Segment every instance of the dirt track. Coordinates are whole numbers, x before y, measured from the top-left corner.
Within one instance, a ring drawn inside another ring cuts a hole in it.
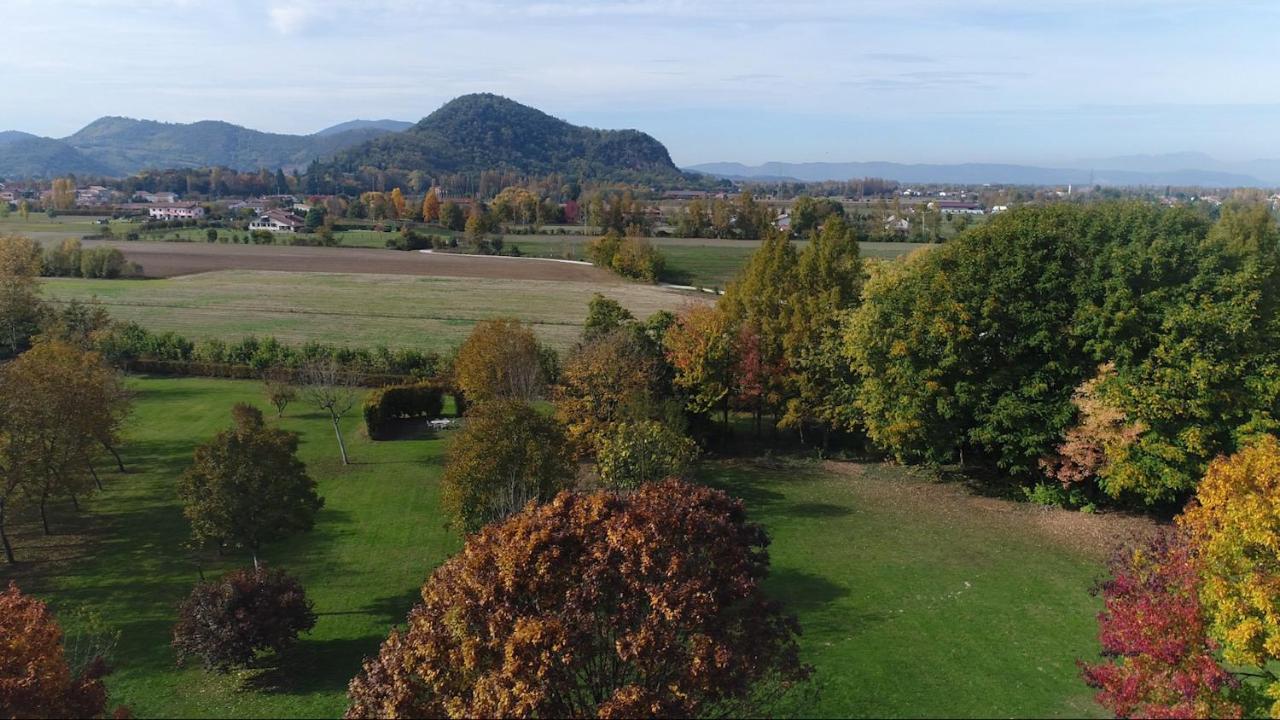
[[[144,242],[86,241],[85,246],[107,245],[119,248],[129,260],[142,265],[145,276],[160,278],[232,269],[310,272],[392,274],[428,276],[491,278],[604,283],[621,283],[620,279],[606,271],[588,266],[513,258],[483,257],[437,253],[430,254],[371,249]]]

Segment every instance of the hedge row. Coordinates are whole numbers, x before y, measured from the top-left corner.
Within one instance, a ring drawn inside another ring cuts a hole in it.
[[[432,418],[440,417],[443,411],[444,387],[437,382],[419,382],[421,383],[394,385],[380,388],[368,396],[363,407],[363,413],[369,438],[376,440],[384,439],[388,430],[394,421],[403,419]]]

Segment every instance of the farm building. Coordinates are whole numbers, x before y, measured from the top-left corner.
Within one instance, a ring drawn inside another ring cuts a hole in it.
[[[193,202],[162,204],[148,208],[149,218],[163,220],[175,220],[196,219],[204,217],[205,211],[203,207]]]
[[[248,227],[252,230],[265,230],[273,232],[300,232],[304,226],[304,221],[296,215],[284,210],[269,210],[257,217]]]

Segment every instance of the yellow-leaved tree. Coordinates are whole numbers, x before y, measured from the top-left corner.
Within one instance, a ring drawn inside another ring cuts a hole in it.
[[[1201,601],[1211,624],[1211,633],[1221,642],[1227,663],[1253,666],[1268,679],[1267,694],[1273,701],[1271,717],[1280,717],[1280,680],[1273,668],[1280,659],[1280,440],[1267,435],[1231,456],[1214,461],[1198,487],[1195,500],[1178,522],[1189,532],[1202,575]]]

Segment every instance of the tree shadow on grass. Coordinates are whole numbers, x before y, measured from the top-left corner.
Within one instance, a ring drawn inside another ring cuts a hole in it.
[[[850,591],[846,588],[818,575],[790,568],[776,568],[770,574],[765,584],[769,594],[786,602],[789,607],[810,609],[827,605],[849,595]]]
[[[363,659],[375,655],[384,636],[370,635],[365,637],[318,640],[303,639],[277,655],[263,658],[263,668],[243,681],[242,689],[275,694],[306,695],[321,692],[342,692],[360,670]]]
[[[421,601],[420,590],[414,588],[400,595],[377,598],[361,608],[353,610],[322,612],[316,612],[317,617],[336,616],[365,616],[376,618],[380,624],[385,624],[389,628],[394,625],[403,625],[411,608]]]
[[[817,502],[808,502],[804,503],[793,503],[778,511],[777,513],[793,517],[814,518],[830,518],[846,516],[852,514],[853,510],[846,506]]]

